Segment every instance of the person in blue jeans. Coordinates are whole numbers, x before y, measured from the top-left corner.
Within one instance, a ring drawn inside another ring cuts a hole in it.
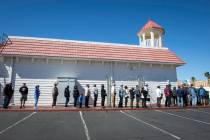
[[[178,86],[178,89],[176,90],[177,98],[177,103],[178,107],[183,107],[183,91],[181,87],[182,86]]]
[[[35,91],[34,96],[35,102],[34,107],[36,111],[38,108],[37,104],[38,106],[39,95],[40,97],[40,92],[39,85],[38,85],[36,86],[35,87]]]
[[[77,102],[80,95],[80,93],[77,86],[75,84],[73,92],[74,102],[74,107],[76,107],[77,106]]]
[[[198,95],[200,99],[201,105],[205,106],[206,105],[206,101],[205,96],[206,96],[206,92],[202,85],[201,85],[199,89],[198,90]]]
[[[192,83],[189,89],[189,94],[191,95],[192,105],[194,108],[197,104],[197,93],[195,92],[197,92],[193,84]]]
[[[82,92],[80,92],[79,95],[79,100],[80,108],[82,108],[83,100],[83,96],[84,96]]]
[[[121,85],[119,91],[119,103],[118,108],[122,108],[123,106],[123,102],[124,92],[123,85]]]

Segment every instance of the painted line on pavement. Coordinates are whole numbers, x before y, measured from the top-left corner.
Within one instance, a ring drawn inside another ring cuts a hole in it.
[[[148,123],[138,118],[134,117],[134,116],[127,113],[123,111],[120,111],[120,112],[129,117],[137,121],[147,125],[155,129],[160,131],[165,134],[169,135],[174,138],[177,139],[182,139],[180,137],[173,134],[169,132],[158,127]]]
[[[192,118],[187,117],[175,114],[167,112],[165,112],[160,110],[156,110],[154,111],[158,112],[169,115],[176,117],[178,117],[184,119],[189,120],[203,124],[210,125],[210,123],[208,122],[203,121]]]
[[[194,112],[198,112],[208,114],[210,115],[210,112],[203,111],[192,109],[186,109]]]
[[[81,111],[79,111],[80,117],[82,121],[84,129],[85,129],[85,133],[87,140],[91,140],[89,134],[89,132],[87,126],[83,117],[83,115]]]
[[[2,134],[16,126],[25,120],[31,117],[35,114],[37,113],[35,112],[32,113],[20,120],[11,125],[5,129],[0,131],[0,135],[2,135]]]

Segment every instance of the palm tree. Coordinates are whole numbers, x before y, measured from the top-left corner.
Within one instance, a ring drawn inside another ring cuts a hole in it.
[[[195,83],[196,79],[193,75],[191,78],[192,85],[193,84],[195,87]]]
[[[207,79],[208,83],[209,87],[210,85],[210,73],[209,72],[205,72],[204,75]]]

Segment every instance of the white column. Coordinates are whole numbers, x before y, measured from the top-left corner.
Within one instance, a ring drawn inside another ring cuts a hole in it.
[[[139,46],[142,47],[142,43],[141,36],[139,36]]]
[[[143,42],[143,45],[141,45],[145,47],[146,45],[145,34],[146,33],[142,34],[143,39],[142,44]]]
[[[151,37],[151,47],[154,47],[154,32],[151,31],[150,33]]]
[[[160,33],[159,38],[159,47],[162,47],[162,35]]]

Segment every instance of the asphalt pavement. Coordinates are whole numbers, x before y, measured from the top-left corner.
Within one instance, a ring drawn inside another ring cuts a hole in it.
[[[137,110],[97,111],[86,111],[64,112],[0,112],[0,140],[18,140],[16,139],[25,140],[64,140],[68,139],[75,140],[169,140],[173,139],[196,140],[210,140],[210,108],[203,108],[199,109],[195,109],[157,110]]]

